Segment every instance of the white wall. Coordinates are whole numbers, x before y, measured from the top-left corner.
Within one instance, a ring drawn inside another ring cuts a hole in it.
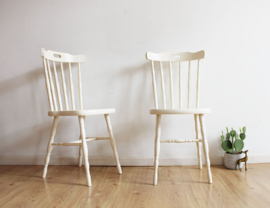
[[[77,54],[86,54],[86,62],[82,65],[84,106],[88,108],[99,108],[116,107],[116,113],[111,118],[121,162],[125,165],[153,165],[155,118],[149,114],[149,109],[154,107],[151,83],[150,63],[145,59],[145,51],[157,52],[168,51],[176,52],[206,50],[206,56],[201,65],[201,107],[210,107],[213,113],[206,116],[206,125],[212,164],[221,164],[223,152],[220,146],[220,133],[226,126],[237,128],[247,125],[247,138],[245,142],[245,149],[249,149],[250,162],[270,162],[270,155],[269,151],[270,141],[268,137],[270,122],[269,111],[270,101],[269,78],[270,24],[269,1],[200,1],[159,0],[113,1],[105,0],[95,1],[71,0],[43,1],[27,1],[1,0],[0,5],[0,73],[0,116],[0,164],[43,164],[50,132],[52,118],[47,116],[48,104],[44,78],[42,60],[39,53],[41,48]],[[196,164],[196,144],[161,144],[161,164]],[[167,116],[163,119],[162,137],[167,139],[188,138],[195,138],[193,116]],[[91,164],[110,164],[112,153],[109,142],[105,141],[89,142],[89,154],[91,158]],[[59,130],[57,136],[68,141],[79,138],[78,118],[60,118]],[[75,164],[78,151],[77,147],[55,147],[52,154],[52,164]],[[86,123],[88,135],[107,135],[103,116],[88,117]],[[172,162],[168,163],[168,158],[173,158]]]

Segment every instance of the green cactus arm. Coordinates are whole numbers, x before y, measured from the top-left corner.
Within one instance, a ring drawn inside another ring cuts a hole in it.
[[[228,129],[228,127],[226,127],[227,133],[229,132]]]
[[[241,134],[241,128],[239,128],[240,132]]]
[[[237,141],[236,139],[234,146],[235,146],[235,150],[238,152],[242,150],[244,147],[244,142],[242,140],[238,139]]]
[[[230,140],[226,140],[222,142],[222,147],[224,151],[229,152],[230,152],[232,148],[232,144]]]
[[[243,127],[243,133],[246,133],[246,127]]]
[[[221,135],[221,142],[225,141],[224,140],[224,135]]]
[[[236,131],[232,129],[230,133],[231,136],[234,137],[236,136]]]
[[[246,134],[245,133],[241,133],[240,136],[241,140],[244,140],[246,138]]]

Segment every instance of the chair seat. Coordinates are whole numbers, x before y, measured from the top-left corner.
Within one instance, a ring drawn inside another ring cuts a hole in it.
[[[106,114],[115,113],[115,109],[113,108],[109,109],[100,109],[84,110],[78,110],[62,111],[48,111],[48,115],[51,116],[80,116],[93,115]]]
[[[150,109],[150,114],[202,114],[211,113],[211,109]]]

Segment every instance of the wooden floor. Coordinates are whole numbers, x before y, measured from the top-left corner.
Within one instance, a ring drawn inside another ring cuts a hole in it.
[[[84,167],[72,166],[49,166],[48,172],[46,180],[41,178],[43,166],[0,166],[0,207],[67,207],[100,207],[104,208],[117,207],[121,208],[140,207],[160,207],[164,208],[169,207],[250,207],[270,207],[270,163],[266,164],[248,164],[248,171],[242,171],[228,170],[221,166],[212,166],[213,184],[211,185],[207,183],[207,177],[205,165],[201,171],[195,166],[169,167],[159,167],[159,178],[157,187],[152,185],[153,179],[153,167],[123,167],[123,176],[117,175],[117,167],[91,167],[92,187],[87,187]]]

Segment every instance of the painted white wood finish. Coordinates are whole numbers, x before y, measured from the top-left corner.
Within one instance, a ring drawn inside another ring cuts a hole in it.
[[[104,114],[107,125],[108,130],[110,137],[109,137],[111,144],[114,154],[116,162],[117,162],[117,166],[119,174],[122,174],[121,166],[120,166],[118,154],[116,149],[116,145],[113,133],[111,124],[109,114],[105,114],[105,116]]]
[[[122,174],[122,172],[116,147],[115,139],[114,138],[112,128],[110,121],[109,114],[115,112],[115,109],[101,109],[83,110],[82,86],[81,79],[81,72],[80,63],[85,61],[84,55],[80,55],[74,56],[66,53],[51,51],[47,51],[42,47],[41,54],[43,61],[47,93],[50,107],[50,111],[48,113],[49,116],[53,116],[54,120],[50,139],[48,144],[47,153],[43,174],[43,178],[46,177],[48,165],[50,160],[50,156],[53,146],[79,146],[79,159],[78,163],[80,167],[82,164],[82,157],[83,155],[88,186],[91,186],[91,179],[89,167],[87,142],[97,140],[110,140],[119,174]],[[54,142],[55,135],[59,118],[59,116],[78,116],[80,128],[80,136],[79,140],[71,142]],[[104,115],[107,125],[109,137],[86,137],[85,130],[85,116],[89,115]],[[72,66],[71,64],[77,63],[78,75],[78,88],[79,110],[75,110],[75,97],[73,81],[72,76]],[[72,106],[72,110],[69,110],[67,89],[66,85],[63,62],[68,64],[70,92],[70,99]],[[62,102],[60,85],[58,79],[57,67],[56,62],[60,64],[60,68],[62,85],[62,89],[64,98],[65,105],[65,111]],[[51,71],[50,62],[52,62],[53,76]],[[54,81],[55,82],[56,90],[55,92]]]
[[[158,175],[158,167],[159,159],[158,161],[159,157],[160,149],[160,144],[161,128],[161,116],[160,114],[156,116],[156,129],[155,144],[154,155],[155,153],[154,164],[154,185],[157,185]]]
[[[200,143],[202,143],[205,155],[207,169],[208,175],[208,182],[212,184],[212,179],[210,167],[209,153],[203,116],[208,113],[211,113],[211,109],[199,108],[200,77],[199,61],[204,58],[206,52],[202,51],[192,53],[188,52],[178,53],[170,53],[166,52],[158,54],[150,52],[146,52],[146,59],[152,61],[152,76],[153,88],[155,104],[156,109],[150,109],[150,114],[156,114],[156,131],[155,142],[154,175],[154,185],[157,185],[158,175],[158,163],[160,148],[160,143],[178,143],[195,142],[197,146],[197,150],[198,162],[199,168],[202,169],[201,152],[201,148]],[[196,139],[172,139],[160,140],[161,130],[161,115],[168,115],[175,114],[175,115],[184,114],[194,114],[195,127]],[[172,62],[179,62],[179,109],[174,109],[174,102],[173,79],[173,75]],[[191,61],[197,61],[197,70],[196,95],[196,108],[192,109],[191,106]],[[182,95],[183,91],[182,86],[182,70],[185,70],[181,66],[181,62],[188,62],[188,69],[187,92],[187,108],[185,109],[182,108]],[[166,103],[164,76],[164,70],[162,62],[168,62],[169,64],[170,91],[170,95],[171,109],[166,109]],[[154,67],[155,61],[159,62],[160,64],[161,87],[162,95],[163,109],[158,109],[158,102],[156,81]],[[201,132],[201,138],[199,135]]]
[[[150,109],[150,114],[206,114],[211,113],[211,109]]]

